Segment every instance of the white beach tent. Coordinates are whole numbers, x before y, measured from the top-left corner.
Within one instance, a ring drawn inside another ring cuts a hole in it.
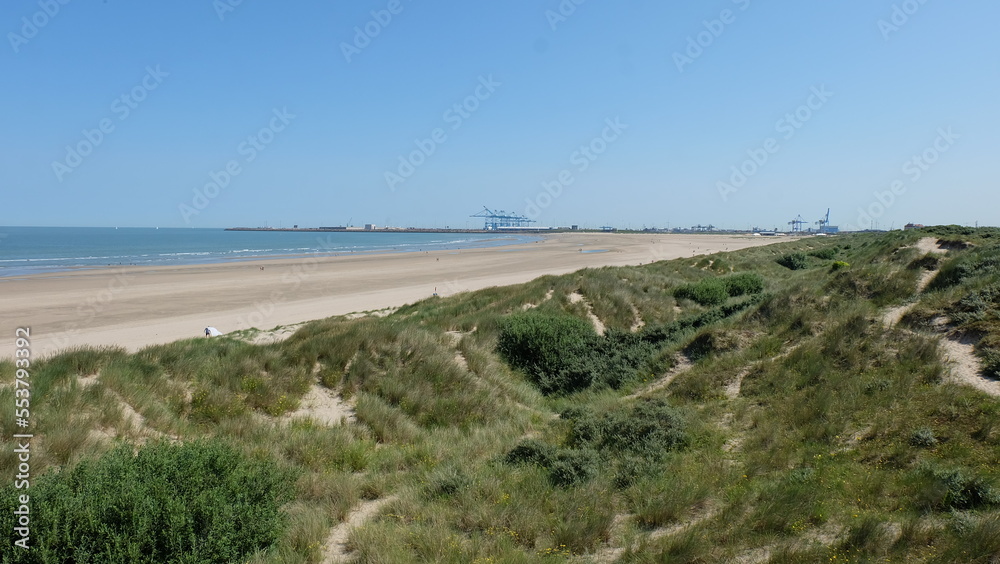
[[[223,333],[216,328],[210,326],[205,328],[205,335],[213,337],[217,336],[221,336]]]

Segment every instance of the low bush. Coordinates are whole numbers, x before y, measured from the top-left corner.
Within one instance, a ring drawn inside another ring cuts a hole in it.
[[[594,477],[598,473],[600,458],[594,450],[588,449],[558,448],[533,439],[528,439],[520,443],[506,454],[503,459],[506,464],[513,465],[535,465],[546,470],[553,485],[561,487],[571,487],[587,481]]]
[[[593,478],[597,474],[599,466],[599,457],[595,451],[587,449],[561,449],[549,465],[550,479],[555,486],[568,487],[583,483]]]
[[[762,293],[765,288],[765,282],[763,277],[755,273],[740,273],[723,278],[722,280],[730,297],[737,297],[747,295],[754,295]]]
[[[846,262],[842,261],[835,261],[831,266],[831,270],[834,271],[850,268],[850,264]]]
[[[555,456],[556,452],[556,448],[540,441],[533,439],[528,439],[521,442],[505,455],[504,461],[510,465],[529,464],[545,467],[548,467],[551,461]]]
[[[678,299],[688,299],[704,306],[715,306],[724,303],[729,297],[729,293],[725,284],[718,278],[708,278],[694,284],[690,284],[678,287],[674,292],[674,297]]]
[[[708,278],[694,284],[689,284],[678,287],[674,292],[674,296],[679,299],[689,299],[703,306],[716,306],[726,302],[729,297],[735,297],[758,294],[764,291],[764,279],[757,273],[740,273],[734,275],[718,278]]]
[[[132,446],[122,446],[96,459],[85,460],[70,470],[42,475],[31,487],[31,550],[8,551],[3,562],[21,563],[80,562],[124,563],[149,562],[222,563],[246,560],[253,552],[269,548],[283,533],[285,522],[278,508],[291,497],[295,477],[268,461],[254,460],[219,442],[198,442],[179,445],[160,443],[147,445],[134,452]],[[0,499],[0,524],[10,533],[19,492],[9,485]]]
[[[837,257],[837,249],[832,247],[826,247],[828,248],[817,249],[810,252],[809,256],[815,257],[824,260],[831,260]]]
[[[650,459],[657,459],[669,452],[684,448],[689,442],[684,420],[664,399],[645,399],[632,406],[623,406],[600,415],[587,411],[580,411],[573,420],[568,443],[575,447],[596,449],[601,452],[623,453]]]
[[[775,260],[780,265],[792,270],[800,270],[808,267],[808,258],[806,254],[799,252],[801,253],[795,253],[787,254]]]
[[[982,352],[983,360],[983,364],[984,372],[989,378],[1000,379],[1000,351],[990,349]]]
[[[909,442],[912,446],[925,448],[934,446],[938,442],[932,430],[927,428],[922,428],[913,432],[910,437]]]
[[[501,322],[497,351],[511,366],[522,370],[547,394],[564,393],[590,387],[593,375],[582,366],[579,359],[588,357],[599,340],[591,325],[581,319],[566,315],[547,315],[530,313],[507,316]]]
[[[651,361],[654,354],[666,344],[681,339],[691,331],[704,327],[741,312],[763,301],[765,294],[759,293],[744,300],[714,308],[688,318],[661,325],[650,325],[637,333],[611,329],[602,336],[597,335],[586,321],[570,316],[558,316],[529,313],[511,315],[501,321],[497,349],[501,357],[513,367],[522,370],[545,395],[569,394],[593,387],[608,387],[616,389],[635,378],[641,366]],[[754,287],[748,282],[741,287]]]
[[[964,297],[948,310],[949,315],[952,321],[958,325],[985,320],[991,318],[1000,320],[1000,284],[994,284],[969,294]]]
[[[974,249],[965,254],[960,255],[944,264],[929,286],[930,289],[942,289],[952,287],[975,277],[1000,274],[1000,247],[995,246],[979,249]]]
[[[964,510],[1000,504],[1000,496],[987,481],[978,476],[972,476],[962,469],[940,469],[925,463],[918,471],[918,499],[921,505],[927,508],[938,510]]]

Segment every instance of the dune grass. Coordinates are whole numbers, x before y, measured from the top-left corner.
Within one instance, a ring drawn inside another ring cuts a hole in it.
[[[55,476],[100,460],[120,446],[214,443],[287,476],[288,496],[271,495],[282,507],[278,536],[245,543],[240,562],[320,563],[328,534],[365,500],[393,499],[349,536],[347,546],[356,562],[658,562],[988,562],[999,557],[1000,487],[1000,400],[953,382],[938,343],[945,331],[975,339],[986,377],[1000,369],[1000,232],[946,227],[908,232],[797,239],[776,245],[631,267],[594,269],[410,304],[385,317],[333,318],[306,324],[284,342],[260,346],[229,338],[187,340],[128,353],[119,349],[78,349],[39,361],[32,368],[33,473]],[[354,409],[355,421],[333,426],[287,418],[313,384],[336,391]],[[0,473],[14,474],[13,422],[0,420]],[[900,325],[888,329],[881,321],[884,308],[912,304]],[[925,255],[912,246],[924,236],[942,241],[946,255]],[[593,332],[584,302],[609,330],[603,337]],[[938,272],[926,290],[917,294],[918,282],[925,271]],[[0,361],[4,383],[13,380],[14,364]],[[227,562],[215,556],[196,557],[179,545],[192,562]],[[13,388],[1,387],[0,404],[13,403]],[[14,490],[8,487],[1,498],[6,509]]]

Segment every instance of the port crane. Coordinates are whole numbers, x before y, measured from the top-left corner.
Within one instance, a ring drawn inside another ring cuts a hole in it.
[[[503,210],[494,211],[484,206],[484,210],[469,217],[475,217],[484,218],[484,230],[496,230],[500,228],[511,228],[527,227],[535,221],[524,216],[511,212],[509,213]]]
[[[816,225],[819,225],[819,232],[825,232],[826,228],[830,223],[830,210],[829,207],[824,218],[822,218],[815,222]]]
[[[799,215],[787,224],[792,226],[792,232],[798,232],[802,231],[802,226],[808,222],[803,219],[801,215]]]

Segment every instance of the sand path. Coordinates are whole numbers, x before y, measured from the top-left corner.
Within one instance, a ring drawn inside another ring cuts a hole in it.
[[[983,368],[981,362],[974,352],[974,344],[970,339],[949,335],[941,339],[940,345],[944,352],[946,361],[950,368],[950,375],[953,380],[961,384],[970,386],[990,395],[1000,397],[1000,381],[991,379],[983,375]]]
[[[884,325],[890,328],[898,324],[903,317],[916,305],[916,299],[913,302],[889,308],[884,312],[882,319]],[[918,249],[924,254],[946,254],[948,250],[941,247],[938,243],[938,239],[933,237],[927,237],[921,239],[911,247]],[[924,292],[931,281],[938,272],[938,269],[922,272],[917,285],[916,292],[916,296]]]
[[[578,303],[582,302],[588,317],[598,335],[605,335],[606,327],[599,317],[595,315],[590,304],[583,295],[577,292],[573,292],[569,296],[570,303]]]
[[[676,377],[692,368],[693,364],[690,359],[682,354],[677,354],[675,358],[677,363],[661,377],[645,388],[622,398],[626,400],[636,399],[667,387]]]
[[[335,426],[347,422],[353,422],[355,418],[353,409],[336,391],[329,389],[315,382],[300,400],[299,406],[296,410],[285,415],[285,420],[290,422],[295,419],[310,419],[324,426]]]
[[[347,561],[350,554],[347,548],[347,542],[351,531],[361,526],[377,514],[382,507],[396,499],[394,496],[375,500],[365,501],[353,509],[345,521],[333,528],[324,545],[323,556],[321,562],[325,564],[333,564]]]

